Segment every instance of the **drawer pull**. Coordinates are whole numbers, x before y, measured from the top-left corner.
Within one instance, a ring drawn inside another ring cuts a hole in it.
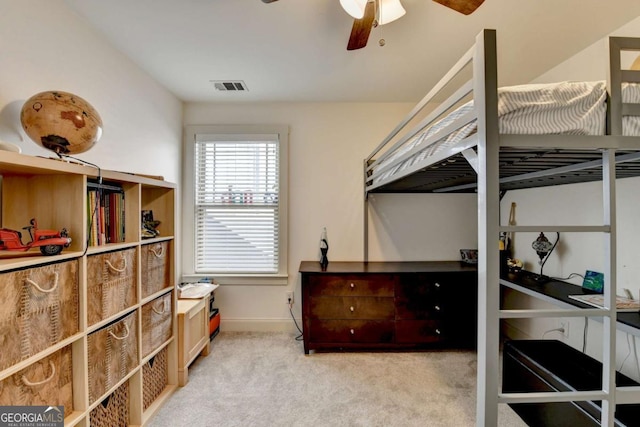
[[[51,373],[48,378],[45,379],[41,381],[31,381],[27,379],[25,375],[23,375],[21,379],[24,385],[32,387],[42,385],[50,381],[54,378],[56,371],[55,366],[52,360],[49,360],[49,364],[51,372]]]
[[[37,289],[39,291],[43,293],[50,293],[56,290],[58,286],[58,281],[59,277],[58,272],[55,272],[54,275],[55,277],[53,286],[49,289],[44,289],[41,287],[34,281],[28,278],[25,279],[25,282],[31,285]]]
[[[123,257],[122,260],[123,267],[121,268],[117,268],[108,260],[105,261],[108,267],[114,271],[120,273],[124,272],[126,270],[127,266],[127,259]]]
[[[434,307],[436,311],[440,311],[441,310],[439,306],[437,305]]]
[[[350,308],[351,313],[352,312],[354,312],[354,308],[352,305]]]
[[[161,311],[156,309],[156,307],[152,305],[152,311],[159,315],[165,314],[167,311],[167,306],[166,299],[162,301],[162,309]]]
[[[351,336],[352,335],[356,334],[355,333],[355,330],[354,329],[350,329]]]
[[[436,329],[435,332],[438,336],[439,335],[441,334],[441,331],[438,329]]]
[[[128,326],[125,322],[124,326],[125,328],[125,334],[121,337],[116,336],[112,331],[109,331],[109,333],[114,339],[119,340],[123,340],[127,338],[128,338],[130,331]]]
[[[355,284],[354,283],[350,283],[350,288],[353,289],[355,288]]]
[[[156,258],[160,258],[164,256],[164,247],[162,246],[161,245],[159,251],[154,250],[156,249],[151,248],[150,250],[154,255]]]

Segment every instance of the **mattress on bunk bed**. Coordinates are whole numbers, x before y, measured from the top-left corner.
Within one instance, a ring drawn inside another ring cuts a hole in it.
[[[499,130],[501,134],[547,134],[605,135],[606,125],[606,83],[602,81],[594,82],[564,82],[544,84],[533,84],[498,88],[498,104]],[[477,131],[477,121],[474,120],[446,137],[426,146],[424,141],[473,109],[475,105],[470,101],[455,110],[407,142],[375,167],[383,167],[409,151],[425,145],[411,157],[386,171],[374,180],[374,182],[385,179],[438,152],[453,146]],[[640,103],[640,85],[625,84],[622,88],[623,102]],[[640,135],[640,117],[623,117],[623,135]]]
[[[632,83],[622,83],[622,103],[640,104],[640,85]],[[623,135],[628,136],[640,136],[640,116],[623,116],[622,121]]]

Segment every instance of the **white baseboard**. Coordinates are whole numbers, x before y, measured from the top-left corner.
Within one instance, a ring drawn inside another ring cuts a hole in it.
[[[229,319],[221,318],[220,331],[237,332],[299,332],[291,318],[283,319]],[[296,319],[298,325],[302,325],[301,319]]]

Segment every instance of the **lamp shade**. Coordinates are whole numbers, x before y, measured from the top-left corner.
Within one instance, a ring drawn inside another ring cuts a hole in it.
[[[363,18],[365,10],[366,4],[369,0],[340,0],[340,3],[344,10],[355,19],[359,19]]]
[[[553,248],[553,245],[547,238],[542,231],[537,238],[532,244],[532,247],[536,252],[540,259],[542,261]]]
[[[379,6],[377,12],[378,12],[377,21],[379,25],[383,25],[391,22],[403,16],[406,12],[399,0],[379,0]]]

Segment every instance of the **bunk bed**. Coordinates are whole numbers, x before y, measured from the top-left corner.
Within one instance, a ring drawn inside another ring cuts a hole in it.
[[[567,84],[568,88],[551,85],[498,88],[496,31],[486,29],[478,35],[474,44],[431,90],[372,152],[364,161],[364,260],[368,261],[368,195],[374,193],[478,193],[478,379],[477,426],[496,426],[498,404],[588,401],[602,401],[601,425],[614,426],[615,404],[640,402],[640,387],[615,387],[615,352],[616,310],[610,308],[616,294],[616,266],[615,179],[640,176],[640,101],[639,94],[640,72],[621,68],[621,51],[640,51],[640,39],[613,37],[609,39],[610,61],[607,82]],[[601,232],[605,237],[605,309],[564,308],[547,310],[501,310],[499,302],[500,282],[498,238],[501,232],[537,232],[542,231]],[[505,393],[500,391],[498,375],[499,369],[500,320],[510,318],[563,317],[586,317],[602,317],[603,327],[602,386],[600,390],[527,393]],[[499,200],[506,190],[575,183],[601,180],[603,188],[603,224],[595,226],[500,225]],[[566,89],[581,91],[577,98],[588,99],[588,106],[578,106],[587,116],[563,109],[572,95],[558,97],[560,102],[549,107],[549,99]],[[519,124],[509,121],[515,110],[515,114],[534,111]],[[535,99],[535,93],[543,97],[543,102],[521,103],[523,99]],[[549,122],[560,122],[559,127],[547,126]],[[578,124],[573,123],[565,117],[574,117]],[[535,122],[536,113],[543,119]]]

